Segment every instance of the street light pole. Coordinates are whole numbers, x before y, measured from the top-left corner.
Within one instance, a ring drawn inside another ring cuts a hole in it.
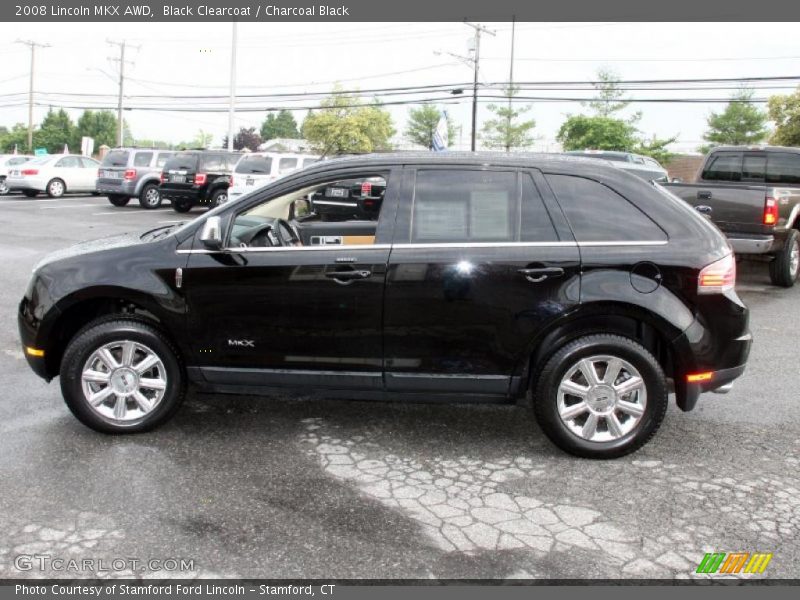
[[[29,89],[28,112],[27,148],[29,152],[33,151],[32,137],[33,133],[34,79],[35,55],[35,50],[37,46],[43,48],[51,46],[48,44],[43,44],[28,40],[17,40],[17,42],[29,46],[31,54],[30,59]]]
[[[237,41],[237,23],[235,20],[232,25],[231,65],[230,68],[230,92],[229,111],[228,128],[227,147],[228,151],[233,151],[234,124],[235,110],[236,67]]]
[[[487,33],[494,37],[495,33],[479,24],[475,24],[465,21],[465,25],[473,28],[475,32],[474,37],[474,55],[472,60],[474,69],[473,94],[472,119],[471,146],[473,153],[476,149],[477,113],[478,106],[477,101],[477,93],[479,77],[480,45],[481,33]]]

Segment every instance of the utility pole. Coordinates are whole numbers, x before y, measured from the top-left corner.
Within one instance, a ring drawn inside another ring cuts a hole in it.
[[[232,27],[231,58],[230,75],[230,92],[229,111],[228,128],[227,147],[228,151],[233,151],[234,126],[235,110],[236,67],[237,41],[237,22],[233,20]]]
[[[33,141],[32,139],[33,133],[34,77],[35,57],[35,51],[36,47],[45,48],[51,45],[39,43],[29,40],[17,40],[17,43],[23,44],[29,46],[31,54],[30,59],[29,91],[28,114],[27,148],[29,152],[33,152]]]
[[[119,46],[120,50],[120,58],[111,58],[112,61],[119,62],[118,95],[117,113],[117,147],[123,146],[123,136],[124,132],[123,119],[123,104],[124,82],[124,76],[126,61],[125,56],[127,44],[125,40],[118,42],[107,39],[107,44]]]
[[[479,24],[475,24],[465,21],[464,24],[474,29],[474,55],[472,59],[474,70],[473,93],[472,122],[471,145],[471,149],[474,153],[476,149],[477,108],[477,92],[479,76],[480,46],[480,39],[481,33],[486,33],[495,37],[495,32],[492,31]]]
[[[512,98],[514,91],[513,83],[514,79],[514,61],[515,39],[515,14],[512,17],[511,44],[509,81],[508,96],[507,133],[506,138],[506,153],[510,152],[509,137],[509,133],[511,129],[512,113]]]

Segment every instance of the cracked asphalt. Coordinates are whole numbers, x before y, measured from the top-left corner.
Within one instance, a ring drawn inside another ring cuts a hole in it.
[[[603,462],[580,460],[561,453],[546,440],[525,406],[377,403],[276,397],[190,395],[177,417],[156,432],[120,438],[98,434],[80,425],[64,407],[57,381],[48,385],[28,370],[19,347],[15,312],[34,263],[46,253],[82,240],[183,218],[170,210],[144,211],[134,204],[119,210],[98,197],[29,200],[13,195],[0,199],[0,254],[4,278],[0,291],[0,390],[0,578],[67,577],[452,578],[486,579],[505,578],[695,578],[694,570],[706,552],[770,552],[774,555],[765,573],[741,577],[797,578],[800,570],[800,422],[798,415],[798,309],[800,286],[788,291],[770,287],[763,266],[743,264],[738,289],[751,310],[754,345],[747,371],[728,395],[703,395],[697,410],[687,415],[672,405],[658,434],[644,449],[626,458]],[[19,570],[16,556],[36,554],[66,559],[194,560],[190,571],[169,572],[127,567],[102,571]]]

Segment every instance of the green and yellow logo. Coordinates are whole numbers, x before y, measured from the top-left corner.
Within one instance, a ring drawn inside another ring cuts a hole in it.
[[[774,554],[770,553],[755,553],[740,552],[736,553],[706,553],[697,568],[696,573],[701,574],[716,574],[764,573]]]

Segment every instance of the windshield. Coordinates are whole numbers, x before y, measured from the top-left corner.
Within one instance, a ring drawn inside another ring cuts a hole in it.
[[[198,159],[198,153],[179,152],[167,160],[164,166],[164,170],[196,170]]]
[[[128,164],[129,151],[111,150],[105,157],[102,162],[102,166],[109,166],[124,167]]]

